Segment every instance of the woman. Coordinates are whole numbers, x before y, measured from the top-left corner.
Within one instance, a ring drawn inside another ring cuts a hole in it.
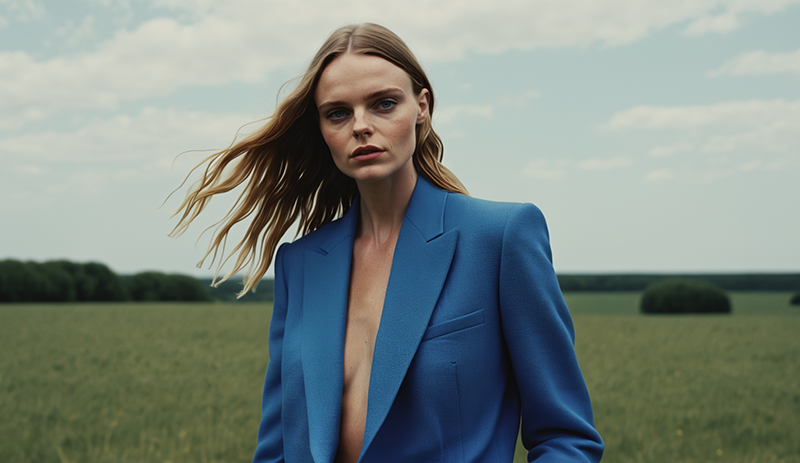
[[[251,262],[258,269],[246,275],[245,290],[249,290],[267,269],[280,237],[298,217],[303,237],[278,249],[275,259],[275,299],[269,335],[270,361],[266,376],[255,462],[511,462],[521,419],[523,440],[530,461],[599,461],[604,444],[593,427],[589,397],[574,354],[572,324],[552,267],[546,224],[539,210],[531,204],[496,203],[470,198],[458,180],[441,165],[442,143],[430,125],[435,100],[429,81],[409,49],[396,35],[381,26],[366,24],[340,28],[323,44],[296,90],[281,103],[272,119],[257,133],[210,158],[203,179],[182,204],[183,216],[175,231],[183,231],[211,197],[247,182],[245,191],[214,238],[210,252],[218,250],[232,225],[252,214],[253,218],[231,274]]]

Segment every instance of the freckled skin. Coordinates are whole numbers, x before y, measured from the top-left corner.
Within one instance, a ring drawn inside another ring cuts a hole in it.
[[[418,95],[414,94],[411,81],[405,71],[379,57],[367,55],[348,53],[337,58],[326,67],[321,76],[315,92],[315,101],[318,105],[321,132],[330,150],[336,165],[344,173],[360,182],[371,182],[385,179],[403,169],[414,169],[410,161],[416,145],[415,127],[427,117],[428,93],[426,88]],[[378,158],[367,162],[360,162],[350,157],[357,147],[371,145],[385,151]]]

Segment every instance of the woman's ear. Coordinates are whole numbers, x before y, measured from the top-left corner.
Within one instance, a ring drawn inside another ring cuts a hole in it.
[[[429,93],[428,89],[424,88],[419,92],[418,98],[418,104],[419,108],[416,123],[420,124],[426,120],[429,116]]]

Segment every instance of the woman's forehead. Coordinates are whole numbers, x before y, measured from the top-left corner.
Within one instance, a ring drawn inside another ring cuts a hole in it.
[[[339,99],[345,96],[353,97],[361,94],[368,95],[382,90],[389,87],[396,87],[406,91],[411,91],[412,87],[411,80],[406,72],[392,63],[378,56],[353,53],[346,53],[333,60],[323,71],[318,82],[315,94],[315,99],[318,105],[324,100]]]

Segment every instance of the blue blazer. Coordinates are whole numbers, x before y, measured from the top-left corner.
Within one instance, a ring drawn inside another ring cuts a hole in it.
[[[521,419],[523,445],[528,449],[528,460],[561,462],[600,461],[604,444],[594,428],[589,396],[575,356],[573,326],[552,267],[547,227],[540,211],[531,204],[490,202],[439,190],[420,176],[398,237],[374,351],[369,390],[366,426],[360,462],[512,462]],[[291,243],[280,246],[275,259],[275,298],[269,334],[270,361],[267,369],[255,462],[333,463],[339,442],[346,312],[352,250],[358,211],[357,199],[346,215]]]

